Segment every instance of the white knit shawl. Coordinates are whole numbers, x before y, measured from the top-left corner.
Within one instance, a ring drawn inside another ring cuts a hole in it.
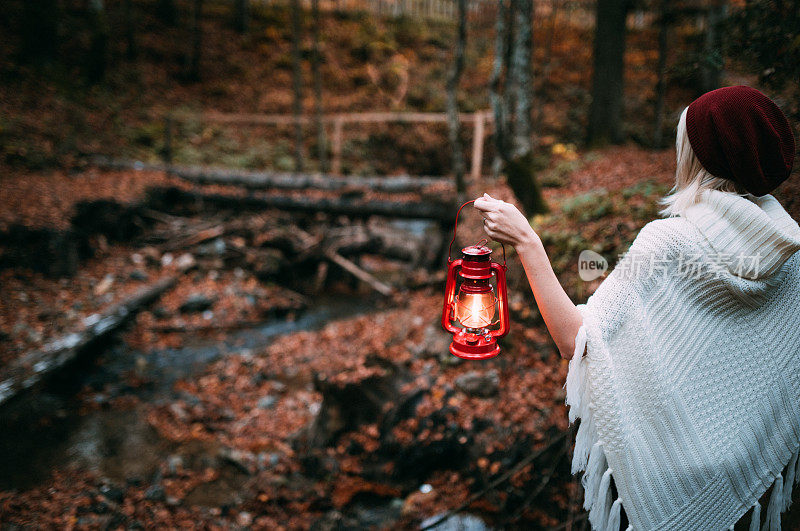
[[[758,530],[764,512],[763,529],[780,529],[780,514],[789,506],[793,484],[799,479],[798,450],[800,446],[800,252],[800,227],[771,195],[756,198],[712,190],[682,216],[652,221],[641,230],[631,247],[586,303],[578,306],[583,318],[565,385],[570,422],[580,418],[572,464],[572,474],[585,470],[582,480],[591,529],[618,530],[623,506],[632,529],[729,529],[752,507],[751,530]],[[772,486],[769,506],[762,511],[757,500]],[[612,499],[612,478],[619,496]]]

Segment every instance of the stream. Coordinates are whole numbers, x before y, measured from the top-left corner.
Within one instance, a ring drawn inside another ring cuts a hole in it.
[[[0,490],[24,490],[45,482],[53,469],[74,467],[92,472],[115,483],[150,483],[157,472],[159,464],[179,459],[211,463],[217,451],[204,445],[179,445],[163,440],[147,422],[146,413],[149,405],[170,401],[181,396],[172,389],[175,382],[202,373],[209,364],[223,356],[262,348],[277,336],[303,330],[315,330],[334,320],[355,316],[371,310],[376,306],[371,299],[350,297],[317,297],[309,308],[294,321],[282,320],[267,321],[260,326],[232,332],[222,341],[186,338],[183,347],[146,353],[134,350],[118,339],[96,355],[65,370],[40,391],[24,395],[0,410]],[[218,506],[237,502],[239,484],[234,473],[220,478],[229,484],[193,493],[189,503]],[[109,408],[108,399],[133,394],[140,400],[131,408]],[[94,390],[90,397],[99,407],[87,408],[77,393],[85,387]],[[132,370],[146,381],[142,386],[131,387],[123,377]]]

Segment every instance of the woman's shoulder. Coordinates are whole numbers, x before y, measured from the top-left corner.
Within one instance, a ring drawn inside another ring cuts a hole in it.
[[[658,276],[675,267],[685,259],[692,256],[697,256],[702,250],[702,234],[684,218],[677,217],[652,220],[642,228],[626,252],[621,256],[609,278],[628,283],[640,290],[652,287]]]
[[[661,251],[667,253],[684,250],[693,247],[702,240],[702,235],[697,228],[682,216],[655,219],[649,222],[640,230],[631,246],[631,250],[654,251]]]

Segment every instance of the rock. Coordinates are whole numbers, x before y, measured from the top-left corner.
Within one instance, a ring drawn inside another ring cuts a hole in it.
[[[144,258],[146,263],[150,265],[157,265],[161,263],[161,254],[159,250],[151,246],[141,248],[140,253]]]
[[[189,421],[189,414],[182,405],[176,402],[171,403],[169,406],[169,410],[173,415],[177,419],[183,422]]]
[[[452,339],[449,333],[443,330],[437,322],[428,326],[424,332],[422,341],[417,344],[413,344],[409,346],[410,352],[416,356],[422,358],[437,358],[441,363],[454,364],[459,364],[462,360],[449,352],[449,346]]]
[[[197,263],[193,255],[189,253],[184,253],[178,257],[175,263],[176,266],[180,271],[185,272],[190,270],[196,267]]]
[[[161,485],[153,485],[145,491],[145,498],[150,501],[158,501],[162,502],[166,500],[166,495],[164,490]]]
[[[129,278],[132,280],[140,281],[144,281],[148,280],[149,276],[144,272],[138,269],[133,271],[129,274]]]
[[[449,517],[431,529],[439,531],[488,531],[491,529],[481,519],[473,515],[467,515],[457,514]],[[422,529],[435,522],[444,515],[440,514],[426,519],[420,524]]]
[[[225,240],[221,238],[217,238],[211,242],[198,246],[197,253],[202,256],[220,256],[225,254],[226,248]]]
[[[219,451],[218,456],[224,461],[234,466],[241,471],[248,475],[253,475],[257,468],[258,457],[254,454],[250,452],[233,448],[223,447]]]
[[[268,395],[261,398],[257,403],[257,407],[261,409],[270,409],[276,404],[277,400],[274,396]]]
[[[197,293],[188,297],[179,308],[182,313],[194,313],[206,311],[212,307],[215,301],[216,300],[201,293]]]
[[[115,503],[122,503],[124,499],[125,494],[124,490],[114,485],[110,484],[104,484],[100,486],[99,490],[102,495],[109,500]]]
[[[400,389],[407,377],[403,368],[389,360],[377,357],[367,360],[367,366],[376,365],[383,369],[382,373],[377,373],[351,381],[339,382],[335,381],[331,382],[326,375],[317,373],[313,375],[314,388],[322,394],[323,399],[320,407],[306,434],[308,438],[304,441],[312,447],[324,447],[334,443],[342,433],[357,429],[363,425],[381,420],[386,410],[386,406],[397,402],[401,395]]]
[[[182,469],[184,465],[183,458],[179,455],[169,455],[167,462],[167,470],[170,475],[175,475]]]
[[[251,525],[253,521],[253,517],[251,513],[244,511],[238,514],[236,518],[237,524],[244,527]]]
[[[497,370],[493,369],[485,372],[471,371],[456,377],[455,384],[457,388],[468,395],[480,397],[489,397],[494,396],[498,393],[499,387],[499,375]]]

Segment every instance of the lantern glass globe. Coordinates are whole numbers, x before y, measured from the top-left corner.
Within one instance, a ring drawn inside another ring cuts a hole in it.
[[[495,307],[496,299],[492,290],[481,293],[471,293],[460,291],[457,298],[455,316],[459,323],[467,329],[478,329],[485,328],[491,325],[496,311]]]

